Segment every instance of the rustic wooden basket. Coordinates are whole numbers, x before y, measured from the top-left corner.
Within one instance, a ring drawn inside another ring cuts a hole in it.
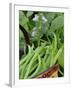
[[[37,76],[36,78],[45,78],[52,77],[50,78],[58,77],[59,66],[60,65],[56,64],[50,68]]]

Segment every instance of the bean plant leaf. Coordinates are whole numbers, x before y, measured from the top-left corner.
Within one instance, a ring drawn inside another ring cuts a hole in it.
[[[25,15],[24,13],[20,11],[19,18],[19,24],[21,24],[28,32],[29,29],[27,24],[29,21],[29,20]]]
[[[27,13],[27,17],[30,17],[33,13],[33,11],[28,11]]]
[[[50,28],[51,32],[59,29],[64,26],[64,17],[62,15],[57,17],[52,21],[51,26]]]

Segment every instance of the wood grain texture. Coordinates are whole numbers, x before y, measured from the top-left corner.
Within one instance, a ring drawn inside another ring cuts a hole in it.
[[[47,70],[36,77],[37,78],[45,78],[50,77],[55,78],[53,77],[58,77],[58,75],[59,65],[57,64]]]

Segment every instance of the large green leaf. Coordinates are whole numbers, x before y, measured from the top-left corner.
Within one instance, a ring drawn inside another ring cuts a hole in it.
[[[51,32],[59,29],[63,27],[64,25],[64,16],[62,15],[57,17],[52,21],[50,29]]]
[[[19,13],[19,24],[21,24],[28,32],[29,28],[28,30],[28,24],[26,24],[30,21],[29,20],[21,10]]]
[[[28,11],[27,13],[27,17],[30,17],[33,13],[33,11]]]

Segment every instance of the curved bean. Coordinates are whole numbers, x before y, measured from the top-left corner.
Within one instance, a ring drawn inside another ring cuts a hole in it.
[[[38,72],[40,68],[41,64],[41,59],[39,55],[38,56],[38,60],[39,64],[36,70],[30,77],[34,77]]]
[[[28,53],[21,61],[20,59],[19,66],[23,64],[27,59],[33,51],[33,45],[31,48],[28,44]]]

